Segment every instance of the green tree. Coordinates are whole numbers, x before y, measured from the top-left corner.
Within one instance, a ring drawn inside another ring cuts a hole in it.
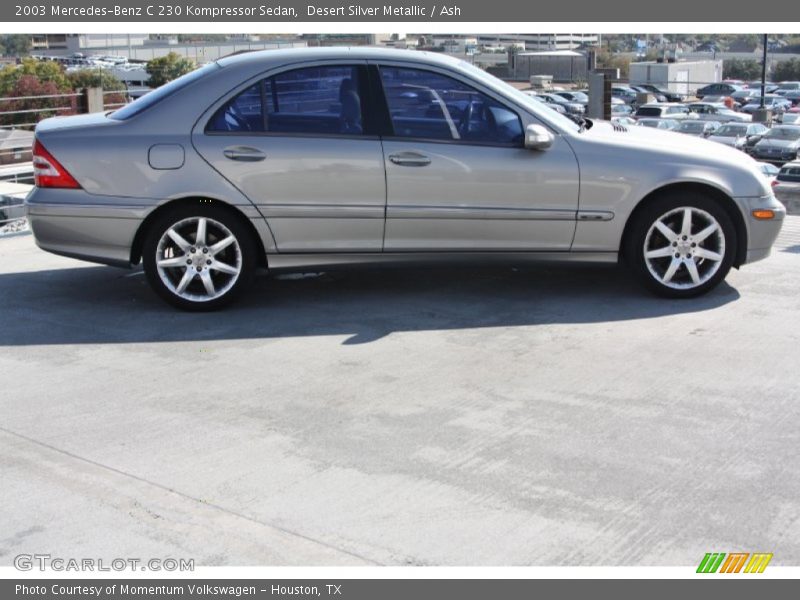
[[[631,59],[629,56],[611,53],[604,50],[597,53],[596,58],[598,68],[619,69],[621,79],[627,79],[629,74]]]
[[[62,67],[58,63],[47,61],[41,61],[31,58],[26,58],[18,65],[7,65],[0,70],[0,96],[9,96],[21,78],[31,76],[43,83],[52,83],[56,93],[66,93],[73,90]]]
[[[29,53],[31,46],[31,41],[30,36],[15,34],[0,35],[0,55],[7,56],[21,56],[26,55]]]
[[[727,79],[733,79],[752,80],[759,79],[761,75],[761,63],[754,59],[735,59],[724,59],[723,70],[723,77]]]
[[[71,87],[75,90],[79,90],[90,87],[101,87],[105,91],[123,91],[127,88],[124,83],[106,69],[96,68],[91,69],[80,69],[67,73],[67,78]]]
[[[194,62],[174,52],[170,52],[166,56],[155,58],[147,62],[146,66],[146,70],[150,77],[149,82],[149,86],[153,88],[158,87],[162,85],[194,70],[195,66]]]
[[[778,62],[775,67],[773,74],[774,81],[800,80],[800,59],[796,58],[794,58],[787,60]]]

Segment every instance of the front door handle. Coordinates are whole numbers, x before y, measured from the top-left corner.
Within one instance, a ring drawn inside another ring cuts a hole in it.
[[[225,157],[232,160],[251,162],[261,161],[265,159],[266,155],[256,148],[244,146],[227,147],[223,152]]]
[[[403,166],[413,166],[415,167],[426,166],[431,163],[431,159],[426,155],[416,152],[402,152],[390,155],[389,154],[389,159],[392,163]]]

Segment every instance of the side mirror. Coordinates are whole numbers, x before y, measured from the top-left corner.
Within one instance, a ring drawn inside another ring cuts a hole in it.
[[[532,150],[536,150],[540,151],[545,150],[551,147],[554,141],[554,136],[548,129],[541,125],[536,124],[532,124],[527,126],[525,133],[525,148]]]

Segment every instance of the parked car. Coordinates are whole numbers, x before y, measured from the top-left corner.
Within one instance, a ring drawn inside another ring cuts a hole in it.
[[[764,175],[770,183],[770,185],[775,186],[777,183],[777,176],[781,170],[776,166],[767,162],[757,162],[758,165]]]
[[[727,108],[722,104],[716,104],[701,102],[688,104],[689,111],[697,118],[704,120],[718,121],[723,123],[732,121],[741,122],[748,122],[752,121],[752,115],[739,113]]]
[[[578,91],[559,91],[554,93],[562,97],[568,101],[580,104],[584,106],[587,106],[589,102],[589,98],[588,94]]]
[[[686,101],[686,95],[671,91],[662,87],[651,84],[638,84],[638,87],[643,89],[651,93],[663,95],[667,102],[673,102],[680,103]]]
[[[560,105],[565,109],[567,114],[578,115],[583,115],[586,109],[585,105],[581,103],[568,100],[556,93],[543,93],[539,96],[544,99],[547,103]]]
[[[611,89],[612,97],[617,98],[630,105],[636,103],[637,99],[637,92],[628,86],[622,85],[612,85]]]
[[[791,102],[793,107],[797,107],[800,102],[800,90],[787,90],[780,94],[778,94],[787,100]]]
[[[738,123],[730,122],[721,126],[708,137],[709,140],[746,151],[748,144],[755,145],[768,130],[770,129],[761,123]]]
[[[259,265],[273,272],[328,269],[357,265],[505,262],[511,264],[539,260],[617,262],[621,256],[644,285],[667,297],[687,297],[705,293],[723,280],[730,268],[767,257],[786,213],[752,159],[701,139],[598,121],[577,124],[475,66],[444,55],[391,49],[326,47],[249,52],[220,59],[159,88],[116,111],[46,119],[36,125],[34,151],[36,186],[26,199],[26,210],[38,246],[54,253],[125,267],[142,262],[147,281],[163,299],[186,310],[209,310],[228,303],[245,291]]]
[[[749,102],[751,98],[760,97],[760,91],[756,89],[750,88],[739,90],[729,95],[731,98],[739,104],[743,105]]]
[[[748,89],[752,91],[756,94],[760,95],[761,91],[762,83],[760,80],[755,80],[747,83]],[[771,82],[766,82],[765,91],[767,94],[776,92],[780,87],[778,84]]]
[[[790,101],[783,97],[775,95],[768,95],[764,97],[764,107],[771,110],[775,113],[781,114],[792,106],[791,101]],[[761,98],[758,97],[753,98],[741,108],[742,112],[750,114],[762,107],[761,106]]]
[[[633,110],[631,106],[623,102],[617,103],[611,102],[611,112],[612,116],[628,116],[632,114]]]
[[[713,134],[715,130],[721,126],[721,123],[714,121],[707,121],[691,119],[684,119],[679,121],[679,125],[676,131],[689,135],[692,135],[700,137],[708,137]]]
[[[773,186],[773,190],[778,200],[788,207],[790,206],[796,210],[800,207],[800,161],[794,161],[783,165],[775,179]]]
[[[565,115],[567,111],[561,104],[553,103],[549,103],[537,93],[526,89],[523,93],[524,93],[536,101],[546,106],[552,110],[563,115]]]
[[[640,118],[642,117],[657,118],[684,119],[692,116],[687,106],[682,104],[672,103],[648,103],[636,108],[635,117]]]
[[[780,117],[780,123],[788,125],[800,125],[800,113],[784,112]]]
[[[781,163],[796,160],[798,155],[798,149],[800,149],[800,126],[790,125],[777,125],[770,129],[753,148],[752,155],[755,159]]]
[[[672,119],[650,118],[641,118],[637,119],[637,126],[668,130],[677,130],[680,124],[679,120]]]
[[[728,83],[714,83],[705,86],[698,89],[695,95],[697,98],[702,99],[706,96],[729,96],[738,91],[744,89],[743,85]]]
[[[611,116],[611,122],[624,126],[634,126],[638,123],[633,117],[627,116]]]
[[[642,86],[638,85],[630,85],[629,87],[638,93],[648,94],[653,96],[656,102],[668,102],[667,96],[659,92],[655,92]]]
[[[786,92],[793,91],[800,91],[800,82],[794,81],[785,81],[777,83],[778,87],[776,91],[775,89],[775,93],[782,95]]]

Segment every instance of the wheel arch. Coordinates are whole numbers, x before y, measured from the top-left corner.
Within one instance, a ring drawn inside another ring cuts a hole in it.
[[[251,234],[258,250],[257,265],[263,267],[267,267],[266,253],[263,241],[252,221],[240,210],[235,206],[224,201],[213,198],[196,196],[189,196],[173,199],[160,205],[155,209],[151,211],[138,227],[131,246],[130,261],[132,265],[138,265],[141,259],[144,241],[148,230],[157,219],[167,211],[179,206],[188,206],[195,204],[213,205],[221,208],[242,222]]]
[[[668,184],[651,191],[640,200],[629,216],[624,227],[621,242],[621,248],[625,248],[631,233],[632,227],[639,215],[653,200],[666,194],[684,191],[691,191],[707,195],[718,200],[733,222],[736,232],[737,246],[733,266],[737,268],[746,261],[748,238],[747,230],[743,214],[732,197],[716,186],[704,183],[687,181]],[[626,256],[623,251],[620,256]]]

